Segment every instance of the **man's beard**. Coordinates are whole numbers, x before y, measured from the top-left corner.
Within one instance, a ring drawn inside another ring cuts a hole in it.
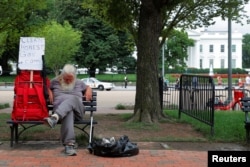
[[[74,89],[75,85],[75,81],[77,81],[75,79],[70,83],[69,84],[67,83],[63,80],[61,80],[61,84],[62,90],[66,91],[70,91]]]

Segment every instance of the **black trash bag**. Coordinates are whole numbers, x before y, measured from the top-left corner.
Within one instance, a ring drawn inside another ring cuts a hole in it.
[[[130,142],[128,137],[125,135],[121,137],[116,141],[113,137],[109,139],[105,138],[97,140],[95,140],[91,143],[89,148],[88,148],[90,153],[98,156],[109,157],[126,157],[136,155],[139,153],[139,149],[136,143],[134,143]]]

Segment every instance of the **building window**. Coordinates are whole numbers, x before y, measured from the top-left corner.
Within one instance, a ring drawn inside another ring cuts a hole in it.
[[[209,67],[212,67],[210,66],[214,67],[213,59],[209,59]]]
[[[201,58],[200,60],[200,69],[204,68],[203,67],[203,63],[201,62],[203,62]]]
[[[232,59],[231,64],[232,62],[231,66],[232,64],[232,68],[236,68],[236,59]]]
[[[203,51],[203,45],[200,45],[200,53],[204,52]]]
[[[213,45],[209,45],[209,52],[213,52]]]
[[[223,59],[221,59],[221,68],[224,69],[225,67],[225,60]]]
[[[232,52],[236,52],[236,45],[232,45]]]
[[[225,46],[223,45],[221,45],[221,52],[225,52]]]

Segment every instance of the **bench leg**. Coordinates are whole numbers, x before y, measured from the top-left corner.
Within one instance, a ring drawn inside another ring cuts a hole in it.
[[[10,147],[13,147],[14,143],[15,140],[15,143],[18,143],[18,124],[14,123],[10,125],[11,133],[10,143]]]
[[[14,137],[14,125],[12,125],[14,124],[10,125],[11,134],[10,141],[10,147],[13,147]]]
[[[246,123],[245,125],[246,133],[246,137],[247,143],[250,143],[250,123]]]
[[[91,141],[89,142],[92,143],[94,135],[94,126],[92,126]]]
[[[15,143],[18,143],[18,137],[19,139],[18,130],[18,124],[14,124],[14,128],[15,136]]]

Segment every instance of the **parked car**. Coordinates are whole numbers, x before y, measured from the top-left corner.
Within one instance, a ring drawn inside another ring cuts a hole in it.
[[[80,79],[87,85],[88,85],[93,89],[105,90],[109,91],[114,88],[115,88],[115,85],[112,83],[108,82],[104,82],[100,81],[93,77],[89,77],[91,78],[86,78]]]

